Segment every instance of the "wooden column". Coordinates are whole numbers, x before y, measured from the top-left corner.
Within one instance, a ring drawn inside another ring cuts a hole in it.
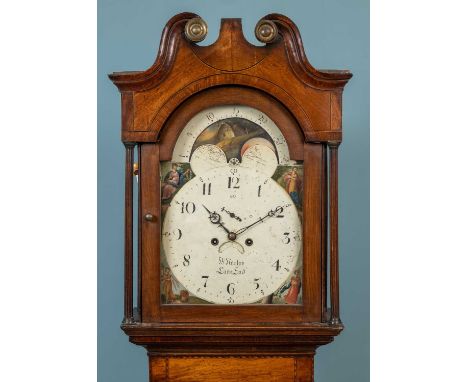
[[[329,142],[330,160],[329,190],[330,226],[330,287],[331,309],[331,316],[330,320],[332,324],[341,324],[339,308],[339,267],[338,234],[338,147],[341,142]]]
[[[124,143],[126,150],[125,179],[125,210],[124,261],[124,323],[132,323],[133,321],[133,171],[134,149],[135,143]]]
[[[328,274],[327,272],[328,268],[328,154],[328,149],[326,144],[322,144],[322,182],[321,180],[322,187],[322,216],[321,220],[322,226],[322,234],[321,238],[322,244],[322,322],[328,322],[327,310]]]
[[[138,144],[138,175],[139,179],[138,188],[138,218],[137,216],[138,224],[138,280],[137,286],[138,284],[137,297],[137,307],[139,319],[141,322],[141,313],[142,289],[141,284],[142,286],[142,231],[141,227],[142,223],[141,192],[141,144]]]

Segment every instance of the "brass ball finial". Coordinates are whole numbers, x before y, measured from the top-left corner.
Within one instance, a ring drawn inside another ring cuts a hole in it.
[[[255,33],[256,37],[260,42],[265,43],[269,43],[273,42],[276,38],[278,34],[278,30],[276,25],[273,21],[262,19],[257,24],[255,28]]]
[[[206,22],[200,17],[190,19],[185,26],[185,35],[187,39],[193,42],[199,42],[205,39],[206,35],[207,35],[208,29]]]

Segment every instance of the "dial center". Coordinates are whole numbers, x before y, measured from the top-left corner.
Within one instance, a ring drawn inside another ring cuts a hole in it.
[[[232,241],[235,241],[237,237],[236,233],[232,232],[231,231],[228,235],[228,239]]]

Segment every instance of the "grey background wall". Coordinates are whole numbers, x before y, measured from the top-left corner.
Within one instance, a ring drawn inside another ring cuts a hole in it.
[[[98,382],[147,382],[147,358],[144,350],[129,343],[119,326],[123,315],[123,235],[124,150],[120,140],[120,95],[107,77],[108,72],[124,70],[143,70],[149,67],[155,59],[162,30],[168,19],[178,12],[187,11],[198,13],[209,24],[209,34],[203,45],[216,41],[220,17],[241,17],[247,39],[257,45],[253,32],[256,22],[263,16],[272,12],[282,13],[291,18],[299,28],[309,61],[317,68],[350,69],[355,75],[344,91],[343,110],[344,143],[340,146],[340,185],[341,311],[346,330],[331,344],[319,349],[316,358],[316,382],[369,382],[369,7],[368,0],[271,0],[267,1],[239,0],[98,0],[98,209]]]

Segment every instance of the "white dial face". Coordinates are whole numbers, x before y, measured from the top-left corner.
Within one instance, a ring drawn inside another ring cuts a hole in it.
[[[215,147],[198,149],[194,156],[201,162],[204,157],[213,163],[207,167],[196,165],[199,172],[180,189],[171,201],[165,215],[162,231],[162,243],[170,270],[179,282],[193,295],[210,302],[221,304],[239,304],[256,302],[273,293],[293,276],[302,249],[302,228],[295,205],[287,191],[271,178],[275,166],[270,164],[278,159],[268,147],[254,146],[243,154],[243,161],[231,160],[229,165]]]

